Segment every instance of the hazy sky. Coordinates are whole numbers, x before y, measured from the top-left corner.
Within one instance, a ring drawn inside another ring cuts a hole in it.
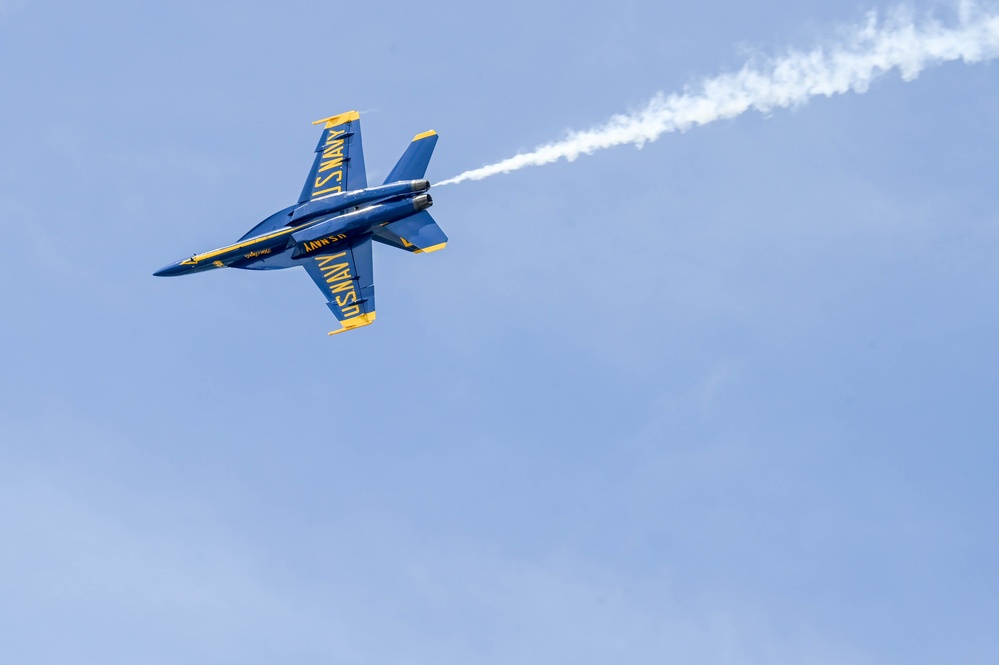
[[[0,269],[0,662],[57,664],[627,665],[653,663],[992,663],[999,648],[997,338],[999,331],[999,72],[995,64],[934,66],[909,84],[889,75],[864,94],[815,99],[798,109],[749,114],[632,147],[435,190],[434,216],[451,239],[446,251],[414,256],[379,245],[374,258],[379,320],[369,328],[328,338],[336,323],[305,271],[222,271],[168,280],[150,275],[171,261],[228,243],[299,194],[319,132],[310,121],[354,108],[361,111],[369,181],[380,183],[414,134],[433,128],[442,135],[428,177],[442,180],[642,107],[651,97],[739,67],[750,57],[820,44],[887,3],[756,0],[723,3],[557,2],[465,3],[0,1],[0,217],[8,246]]]

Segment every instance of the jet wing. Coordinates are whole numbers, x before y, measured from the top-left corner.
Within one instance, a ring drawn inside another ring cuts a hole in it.
[[[328,300],[327,305],[341,323],[341,328],[329,333],[331,335],[368,325],[375,320],[375,309],[371,237],[367,236],[335,251],[306,259],[302,264]]]
[[[357,110],[344,113],[317,121],[312,124],[324,124],[324,130],[317,145],[315,159],[299,199],[299,204],[317,198],[341,192],[367,188],[359,116]]]

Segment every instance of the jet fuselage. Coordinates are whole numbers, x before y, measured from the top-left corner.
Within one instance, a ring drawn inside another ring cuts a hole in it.
[[[254,235],[242,238],[236,243],[175,262],[153,274],[157,276],[176,276],[225,267],[252,269],[276,269],[292,267],[300,260],[320,253],[334,251],[337,245],[371,233],[373,229],[404,219],[430,207],[433,202],[427,191],[431,186],[428,180],[414,180],[358,190],[343,192],[305,202],[271,215],[251,231]]]

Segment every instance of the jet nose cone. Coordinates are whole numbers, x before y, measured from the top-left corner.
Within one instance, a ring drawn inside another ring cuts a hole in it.
[[[153,273],[154,276],[175,276],[183,274],[186,272],[186,267],[179,262],[175,262]]]

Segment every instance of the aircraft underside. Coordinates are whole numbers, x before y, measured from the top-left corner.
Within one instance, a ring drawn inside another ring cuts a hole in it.
[[[382,186],[367,187],[358,113],[353,111],[316,122],[324,124],[311,171],[297,203],[264,219],[235,243],[176,262],[156,272],[156,276],[174,276],[225,267],[253,270],[272,270],[303,266],[322,292],[341,326],[330,335],[370,324],[375,318],[374,286],[371,247],[374,240],[413,253],[428,253],[444,248],[448,238],[426,210],[433,204],[424,175],[438,138],[434,131],[417,135]]]

